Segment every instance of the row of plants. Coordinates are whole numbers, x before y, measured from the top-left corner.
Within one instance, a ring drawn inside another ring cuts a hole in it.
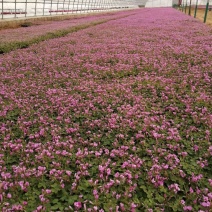
[[[47,40],[64,36],[70,33],[75,32],[79,30],[99,24],[104,23],[110,20],[114,20],[121,17],[131,15],[135,12],[131,10],[126,13],[122,11],[115,13],[107,13],[91,15],[75,17],[71,17],[67,20],[59,21],[39,21],[39,19],[34,23],[30,22],[26,22],[21,25],[22,27],[17,28],[13,29],[5,29],[0,31],[0,54],[4,54],[17,49],[27,48],[32,45]]]
[[[212,75],[212,36],[210,28],[172,8],[135,10],[133,14],[114,20],[74,32],[63,37],[42,42],[25,49],[20,49],[0,56],[0,206],[2,212],[10,211],[69,211],[128,212],[187,211],[210,212],[212,208],[212,146],[211,141],[212,123],[211,79]]]

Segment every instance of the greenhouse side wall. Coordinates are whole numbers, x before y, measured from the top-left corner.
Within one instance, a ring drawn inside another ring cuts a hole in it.
[[[130,9],[131,8],[138,8],[138,5],[141,4],[145,5],[147,0],[142,0],[140,1],[136,0],[132,1],[114,0],[0,0],[0,11],[1,19],[15,18],[19,18],[37,16],[52,16],[57,15],[76,14],[99,12]]]

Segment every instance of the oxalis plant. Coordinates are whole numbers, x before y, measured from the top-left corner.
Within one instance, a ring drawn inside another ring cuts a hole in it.
[[[87,27],[59,38],[51,39],[0,56],[0,188],[0,211],[7,211],[73,211],[124,212],[187,211],[210,212],[212,196],[212,155],[211,134],[212,125],[211,88],[212,64],[211,29],[199,22],[171,8],[147,10],[143,9],[135,10],[133,15],[130,11],[122,12],[127,16],[94,26]]]

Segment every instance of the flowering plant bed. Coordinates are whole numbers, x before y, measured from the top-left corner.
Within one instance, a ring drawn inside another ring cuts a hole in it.
[[[211,80],[212,72],[212,36],[210,28],[176,10],[175,9],[148,9],[136,10],[132,15],[78,31],[63,37],[42,42],[25,49],[14,51],[0,56],[0,176],[0,211],[7,211],[124,211],[138,212],[145,211],[203,211],[207,212],[211,211],[212,189],[212,146],[211,142],[212,124]]]

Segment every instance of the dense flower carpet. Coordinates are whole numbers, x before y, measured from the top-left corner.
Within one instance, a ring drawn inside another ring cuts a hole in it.
[[[142,9],[124,12],[127,16],[75,32],[61,38],[53,39],[5,54],[0,55],[0,200],[0,210],[4,212],[9,211],[46,211],[151,212],[191,211],[208,212],[212,210],[212,146],[211,142],[212,126],[212,29],[196,20],[174,9]]]

